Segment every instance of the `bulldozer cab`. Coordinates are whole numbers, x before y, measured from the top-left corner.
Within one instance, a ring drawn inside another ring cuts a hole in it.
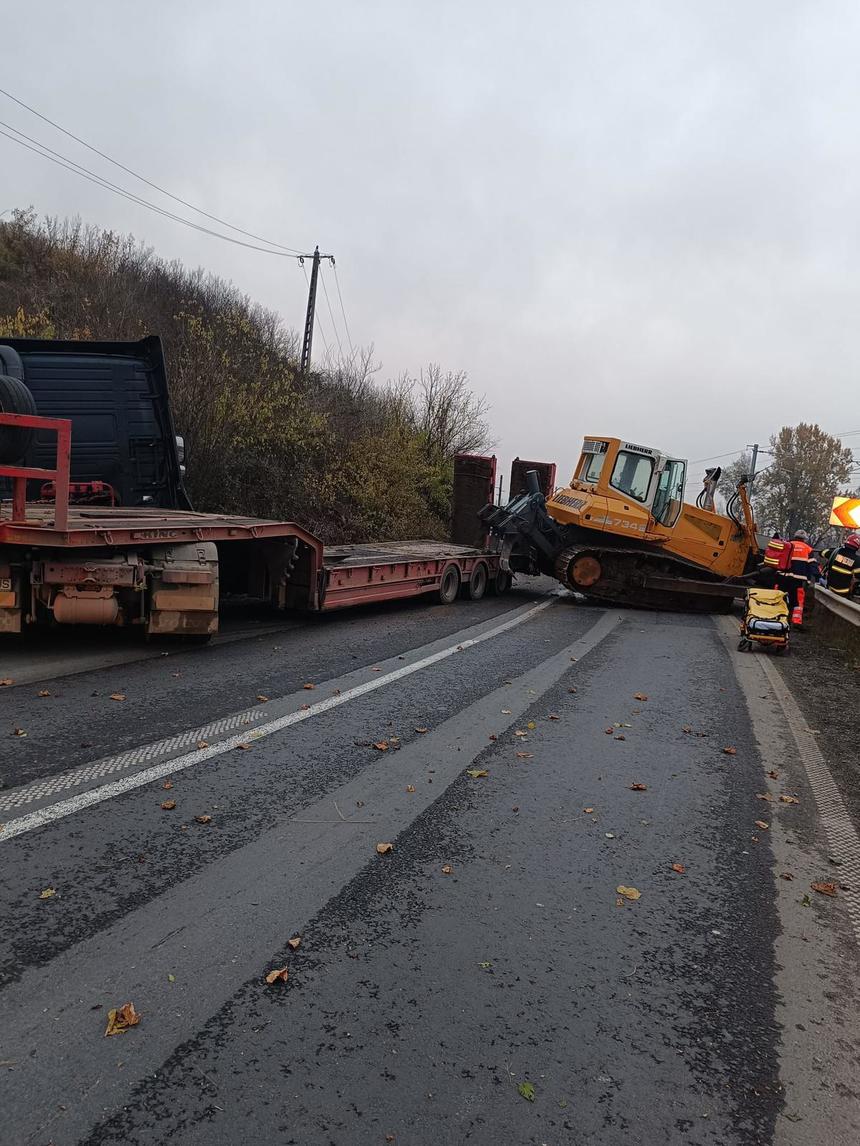
[[[686,460],[667,457],[656,450],[619,439],[587,437],[584,441],[582,452],[571,482],[572,488],[603,496],[616,502],[620,499],[628,503],[624,509],[637,508],[651,517],[658,526],[671,530],[677,521],[682,508],[686,474]]]

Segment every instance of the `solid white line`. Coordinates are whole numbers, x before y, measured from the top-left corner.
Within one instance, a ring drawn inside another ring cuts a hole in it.
[[[163,762],[131,775],[6,822],[0,837],[1,843],[75,813],[235,749],[240,745],[256,741],[369,693],[515,628],[556,602],[557,598],[553,596],[494,628],[399,668],[385,675],[368,681],[311,705],[309,709],[289,713],[243,734],[238,734],[212,745]]]

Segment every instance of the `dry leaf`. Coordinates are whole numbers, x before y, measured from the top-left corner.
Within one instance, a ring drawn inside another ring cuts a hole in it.
[[[13,735],[17,737],[26,737],[27,735],[26,731],[18,726],[13,729]]]
[[[502,709],[500,713],[505,714],[507,715],[512,714],[512,710],[506,709]]]
[[[800,803],[799,799],[793,796],[784,794],[779,796],[780,802],[787,804],[792,804],[796,805]]]
[[[372,743],[372,747],[380,751],[387,751],[389,748],[389,743],[385,740]]]
[[[425,734],[428,732],[428,728],[423,726],[415,726],[415,732],[419,734]]]
[[[393,851],[393,843],[389,842],[381,842],[376,844],[376,852],[381,855],[385,855]]]
[[[252,746],[248,743],[243,742],[236,746],[238,750],[247,750]]]
[[[763,830],[767,830],[769,828],[769,824],[762,820],[756,820],[755,825],[759,828]]]
[[[627,737],[623,734],[618,734],[620,735],[615,736],[615,740],[621,741],[625,741]]]
[[[775,770],[771,770],[768,772],[768,776],[773,779],[779,779],[779,772]]]
[[[13,678],[4,678],[0,680],[0,687],[8,687],[14,685],[15,682]]]
[[[533,730],[536,728],[536,724],[534,721],[531,721],[527,722],[527,729],[529,730]]]
[[[592,807],[585,807],[583,810],[584,813],[589,814],[593,813],[595,809]]]
[[[135,1009],[133,1003],[129,1002],[116,1009],[109,1009],[107,1026],[105,1032],[105,1037],[111,1036],[123,1033],[140,1022],[141,1016]]]
[[[41,891],[39,895],[39,900],[46,900],[54,896],[57,893],[53,887],[49,887]]]
[[[304,703],[300,705],[300,709],[303,710],[309,710],[311,706],[306,703]]]
[[[110,695],[110,699],[114,701],[122,701],[126,700],[126,695],[121,693],[114,693]]]
[[[287,945],[293,950],[297,950],[301,945],[302,940],[300,936],[294,936],[287,941]]]
[[[636,782],[629,785],[629,789],[635,791],[646,791],[648,786],[642,783]]]
[[[209,744],[206,740],[201,740],[197,742],[197,749],[203,749],[208,748]]]
[[[161,786],[164,788],[165,792],[169,792],[173,785],[173,780],[165,780]]]
[[[203,824],[209,824],[212,819],[211,815],[207,814],[202,814],[194,817],[196,822]]]
[[[533,758],[533,753],[520,751],[515,754],[518,759],[529,759]]]
[[[316,688],[316,685],[313,683],[306,683],[303,685],[303,689],[308,690],[312,690]]]
[[[410,784],[406,788],[406,792],[410,794],[414,794],[416,790],[415,786]]]
[[[267,973],[265,977],[266,983],[270,985],[277,981],[286,982],[288,979],[288,967],[285,966],[279,969],[274,969]]]
[[[684,865],[679,863],[673,863],[671,866],[672,870],[680,874],[684,874],[686,870]]]
[[[269,698],[265,695],[260,694],[256,696],[256,701],[263,703],[268,702]]]
[[[448,864],[444,864],[441,869],[442,873],[447,875],[452,874],[452,867]]]
[[[641,693],[633,693],[633,699],[641,702],[649,700],[647,694]]]
[[[615,729],[614,725],[604,729],[605,734],[610,735],[614,735]]]
[[[467,775],[475,779],[487,777],[489,773],[487,769],[471,769],[467,771]]]
[[[37,691],[37,696],[41,698],[49,697],[52,695],[50,691],[45,689]]]
[[[688,734],[692,733],[693,730],[691,726],[687,725],[683,726],[682,725],[682,732]]]
[[[575,687],[569,687],[567,691],[569,692],[567,693],[573,694],[577,693],[577,688]]]
[[[162,810],[172,810],[176,808],[176,801],[172,799],[168,799],[170,800],[163,801],[160,806],[161,806]]]
[[[616,907],[625,907],[625,900],[621,897],[616,897]]]
[[[831,897],[837,897],[837,888],[835,884],[830,882],[815,882],[810,885],[813,890],[821,894]]]
[[[722,748],[722,752],[727,755],[731,755],[733,756],[737,754],[737,748],[732,746]]]
[[[756,793],[756,798],[765,801],[772,802],[773,797],[768,793]]]
[[[561,720],[559,716],[555,714],[548,714],[547,719],[551,721],[556,721]]]
[[[780,878],[787,881],[792,881],[794,878],[793,874],[788,872],[780,873]]]
[[[628,887],[624,885],[619,885],[616,889],[618,895],[632,901],[638,900],[641,896],[641,892],[634,887]]]

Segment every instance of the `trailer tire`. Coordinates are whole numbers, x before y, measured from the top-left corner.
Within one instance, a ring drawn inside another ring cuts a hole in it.
[[[447,566],[443,571],[439,586],[438,593],[439,599],[442,604],[448,605],[453,603],[456,599],[460,590],[461,578],[460,568],[453,563]]]
[[[0,413],[13,414],[36,415],[37,411],[33,395],[24,383],[11,376],[0,374]],[[35,430],[31,428],[16,427],[0,425],[0,464],[14,464],[21,460],[29,448],[35,436]]]
[[[483,598],[487,589],[489,577],[487,565],[483,561],[479,561],[474,566],[468,583],[465,588],[466,596],[473,601],[477,601]]]
[[[499,569],[494,577],[490,578],[489,587],[491,594],[498,596],[504,595],[510,590],[512,583],[512,576],[510,572]]]

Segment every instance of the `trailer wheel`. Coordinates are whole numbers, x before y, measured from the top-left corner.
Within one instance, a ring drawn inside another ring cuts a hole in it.
[[[13,377],[0,374],[0,413],[13,414],[36,415],[37,411],[33,395],[24,383]],[[36,431],[31,428],[16,427],[0,425],[0,463],[13,464],[21,460],[29,448]]]
[[[438,591],[439,599],[441,603],[447,605],[453,603],[456,599],[460,590],[461,578],[459,567],[452,563],[447,566],[443,572]]]
[[[494,577],[490,579],[489,586],[489,590],[493,595],[500,596],[508,592],[512,584],[512,576],[510,572],[500,569],[499,568]]]
[[[466,594],[470,600],[475,601],[480,600],[485,594],[487,588],[489,577],[487,565],[483,561],[479,561],[474,567],[472,571],[471,577],[466,587]]]

